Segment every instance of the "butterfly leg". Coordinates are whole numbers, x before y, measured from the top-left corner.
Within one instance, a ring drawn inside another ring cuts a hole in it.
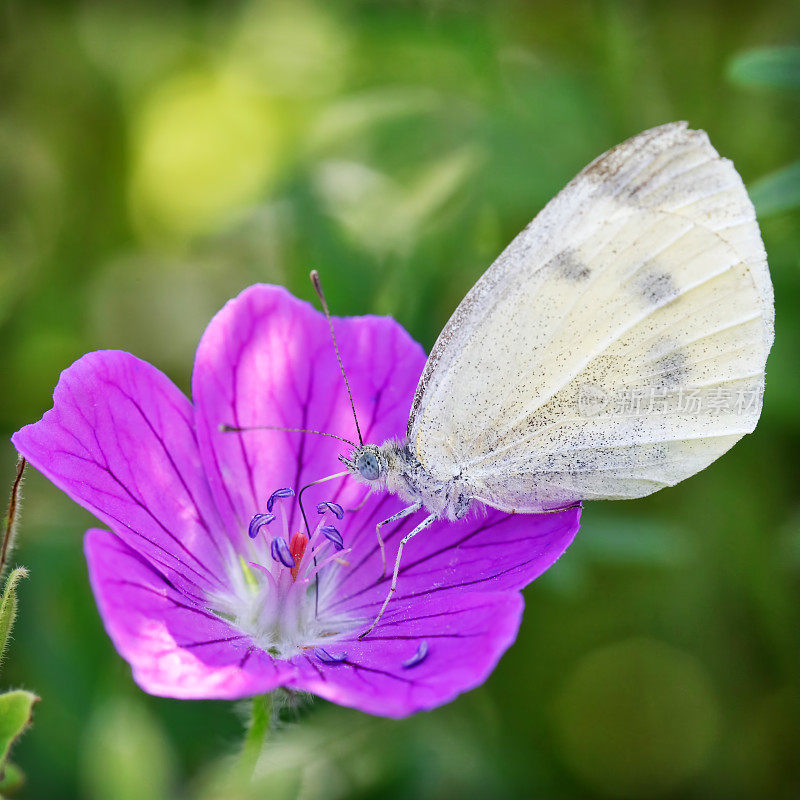
[[[396,521],[416,512],[421,509],[423,504],[420,500],[410,506],[405,508],[388,518],[378,523],[376,527],[376,535],[381,554],[382,566],[381,579],[386,575],[386,565],[385,544],[380,532],[382,526],[392,522]]]
[[[399,546],[396,558],[393,574],[389,591],[379,612],[375,619],[367,630],[358,636],[359,639],[363,639],[373,630],[380,620],[387,607],[390,600],[396,589],[402,554],[405,544],[411,540],[414,536],[431,525],[436,520],[436,515],[432,514],[426,518],[402,539]]]

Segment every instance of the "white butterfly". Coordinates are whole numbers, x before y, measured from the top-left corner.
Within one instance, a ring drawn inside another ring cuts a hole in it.
[[[753,206],[731,161],[719,157],[703,131],[689,130],[685,122],[649,129],[600,156],[571,181],[511,243],[462,300],[435,343],[416,390],[405,440],[362,445],[342,460],[356,479],[404,498],[410,505],[377,527],[386,524],[423,509],[429,513],[400,543],[389,593],[378,616],[363,637],[377,624],[395,589],[404,544],[438,518],[460,519],[477,503],[512,513],[544,513],[586,500],[641,497],[681,481],[705,468],[755,427],[761,410],[765,362],[773,340],[773,290]]]

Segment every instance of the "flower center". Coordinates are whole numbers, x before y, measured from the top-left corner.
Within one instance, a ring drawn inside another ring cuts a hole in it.
[[[355,629],[360,622],[330,611],[342,568],[348,567],[343,537],[333,522],[344,517],[343,507],[332,501],[321,502],[316,508],[320,520],[310,537],[303,531],[296,531],[290,537],[286,500],[294,496],[293,490],[285,488],[274,491],[268,500],[265,513],[256,514],[250,522],[247,537],[228,567],[228,591],[214,593],[209,598],[211,610],[251,637],[256,645],[277,658],[287,659],[309,649],[319,650]]]

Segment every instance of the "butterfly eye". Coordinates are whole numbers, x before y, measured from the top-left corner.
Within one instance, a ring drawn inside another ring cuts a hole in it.
[[[380,474],[380,465],[377,457],[374,453],[368,452],[363,452],[356,458],[356,468],[361,476],[367,480],[373,481],[379,478]]]

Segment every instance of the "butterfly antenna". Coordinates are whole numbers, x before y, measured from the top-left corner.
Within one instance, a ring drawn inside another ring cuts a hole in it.
[[[334,347],[341,372],[343,376],[354,419],[360,445],[363,445],[363,441],[350,386],[342,361],[338,345],[330,312],[323,292],[319,275],[316,270],[312,270],[310,276],[312,284],[321,304],[328,323]]]
[[[267,425],[245,426],[236,426],[228,424],[221,424],[219,427],[219,432],[228,433],[232,432],[239,433],[258,430],[269,430],[289,432],[309,433],[336,439],[350,445],[355,448],[356,446],[354,442],[346,438],[331,433],[310,429]]]

